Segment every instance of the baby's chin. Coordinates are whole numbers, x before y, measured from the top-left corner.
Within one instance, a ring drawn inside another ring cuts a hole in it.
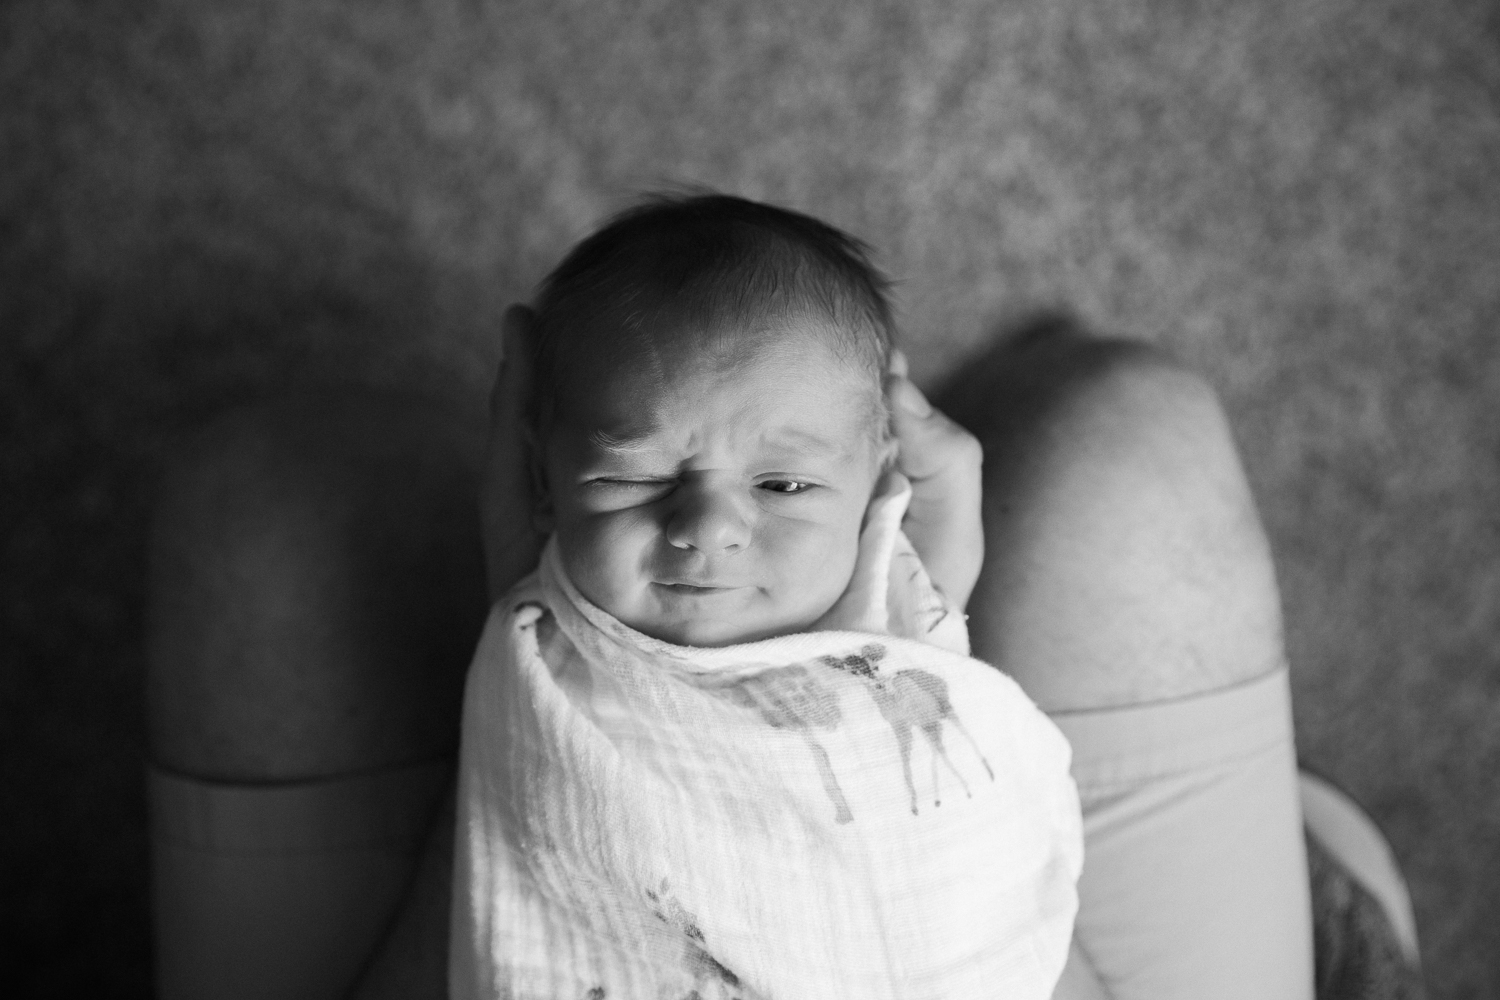
[[[800,630],[723,628],[713,623],[675,623],[659,626],[649,622],[643,625],[631,625],[638,631],[652,638],[678,646],[705,648],[719,648],[743,644],[790,633]]]
[[[604,607],[625,624],[647,636],[676,645],[706,648],[715,648],[741,644],[806,631],[829,609],[819,606],[769,613],[767,608],[756,615],[752,600],[735,600],[736,595],[685,595],[677,599],[668,595],[668,608],[658,608],[639,614],[622,613]]]
[[[705,648],[717,648],[747,643],[806,630],[801,623],[787,625],[768,625],[748,627],[741,623],[728,623],[716,620],[675,619],[668,621],[659,621],[650,619],[633,621],[621,618],[623,622],[639,632],[652,638],[675,645]]]

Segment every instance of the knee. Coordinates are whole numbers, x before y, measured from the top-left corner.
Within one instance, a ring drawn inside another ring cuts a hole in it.
[[[184,448],[160,481],[150,543],[147,642],[148,733],[154,761],[177,771],[226,780],[277,780],[335,774],[440,754],[453,745],[463,673],[484,609],[476,508],[478,440],[464,419],[413,400],[366,396],[273,402],[237,411],[213,423]]]
[[[1077,708],[1136,703],[1208,691],[1255,677],[1281,663],[1280,606],[1266,541],[1222,406],[1208,383],[1154,348],[1138,343],[1067,338],[1034,347],[1019,373],[1011,413],[986,443],[986,565],[978,593],[976,645],[1026,676],[1018,677],[1045,708]]]
[[[1181,556],[1201,555],[1206,562],[1231,551],[1240,570],[1240,557],[1261,561],[1269,560],[1265,539],[1229,421],[1215,390],[1206,380],[1154,346],[1128,341],[1100,341],[1079,349],[1060,386],[1053,408],[1039,418],[1053,441],[1062,443],[1049,451],[1036,487],[1087,494],[1115,509],[1114,529],[1131,528],[1128,534],[1166,554],[1172,544],[1193,543]]]
[[[1154,346],[1137,341],[1093,339],[1073,336],[1042,343],[1020,358],[1007,374],[1010,382],[990,398],[1000,401],[990,435],[985,436],[987,488],[993,486],[998,496],[1033,503],[1041,496],[1065,506],[1114,504],[1122,517],[1144,514],[1147,503],[1174,495],[1184,500],[1177,515],[1206,518],[1255,513],[1229,423],[1214,389],[1203,378]]]
[[[1160,349],[1137,341],[1097,341],[1075,348],[1064,367],[1057,418],[1082,440],[1104,453],[1116,448],[1138,461],[1152,460],[1162,475],[1170,479],[1215,476],[1242,479],[1238,454],[1219,397],[1207,381]]]

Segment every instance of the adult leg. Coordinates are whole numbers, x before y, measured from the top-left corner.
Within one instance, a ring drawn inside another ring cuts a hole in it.
[[[484,425],[427,400],[362,395],[288,401],[245,409],[215,423],[187,449],[162,481],[151,546],[147,695],[152,780],[159,989],[162,996],[343,996],[380,940],[410,880],[418,849],[450,781],[464,674],[486,607],[476,505]]]
[[[975,654],[1007,671],[1070,735],[1085,813],[1086,853],[1076,940],[1114,997],[1308,997],[1311,989],[1311,934],[1278,598],[1269,550],[1222,411],[1207,385],[1146,345],[1086,338],[1062,327],[996,353],[969,371],[940,404],[985,444],[986,561],[969,607]]]

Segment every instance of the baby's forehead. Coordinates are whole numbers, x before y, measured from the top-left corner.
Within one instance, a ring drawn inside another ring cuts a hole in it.
[[[822,331],[792,327],[729,331],[677,331],[641,339],[632,349],[599,354],[570,375],[559,387],[557,413],[561,423],[599,440],[624,439],[671,431],[676,426],[732,425],[736,433],[748,436],[795,434],[806,427],[812,436],[865,436],[881,419],[882,381],[872,365]]]
[[[576,396],[623,384],[635,391],[651,388],[671,391],[686,374],[717,372],[731,378],[742,373],[766,374],[779,368],[786,375],[816,374],[839,382],[862,382],[880,391],[883,373],[875,348],[861,349],[858,336],[816,316],[794,315],[789,317],[754,315],[745,317],[703,321],[693,317],[657,316],[646,322],[629,323],[602,316],[602,322],[577,331],[569,372],[558,382],[561,393]]]

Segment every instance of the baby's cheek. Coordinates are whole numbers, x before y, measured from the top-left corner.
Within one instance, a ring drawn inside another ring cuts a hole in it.
[[[808,610],[821,614],[842,594],[852,576],[858,553],[858,533],[844,525],[834,524],[800,525],[797,530],[784,531],[776,541],[777,561],[783,570],[779,573],[787,600],[806,605]]]
[[[558,541],[569,577],[584,596],[600,607],[618,616],[628,613],[639,598],[644,579],[642,569],[651,539],[651,528],[626,512],[582,518],[573,524],[559,524]]]

